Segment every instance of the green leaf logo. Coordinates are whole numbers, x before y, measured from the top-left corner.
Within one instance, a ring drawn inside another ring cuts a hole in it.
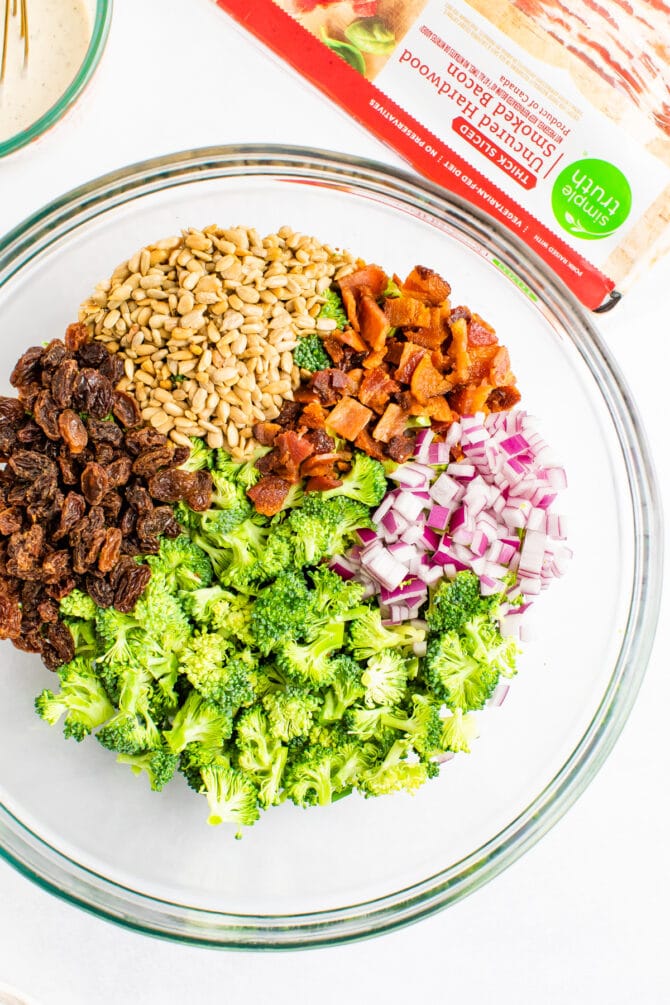
[[[610,162],[594,158],[586,158],[572,163],[563,169],[554,182],[552,193],[552,210],[559,225],[572,236],[585,240],[595,240],[604,238],[615,232],[625,221],[629,215],[632,203],[632,195],[629,183],[622,171]]]

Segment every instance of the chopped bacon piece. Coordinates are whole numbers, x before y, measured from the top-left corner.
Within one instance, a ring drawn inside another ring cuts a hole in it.
[[[291,486],[289,482],[275,475],[265,475],[253,486],[247,490],[247,494],[254,504],[255,509],[260,513],[266,516],[274,516],[280,511]]]
[[[466,379],[468,383],[481,383],[482,380],[486,380],[493,385],[497,383],[502,383],[505,381],[495,381],[489,377],[493,361],[500,348],[497,344],[489,345],[473,346],[468,349],[468,358],[469,360]]]
[[[398,366],[402,357],[403,350],[406,343],[394,337],[388,337],[386,344],[386,349],[385,360],[390,364]]]
[[[486,383],[478,385],[461,385],[448,394],[448,401],[452,409],[457,413],[461,415],[471,415],[476,412],[484,410],[488,397],[492,389],[490,384]]]
[[[343,330],[336,330],[332,332],[331,338],[337,342],[348,346],[358,352],[367,352],[367,347],[361,336],[351,328],[346,328]]]
[[[500,346],[493,357],[490,368],[489,373],[490,382],[495,386],[502,386],[509,385],[513,379],[509,354],[506,346]]]
[[[282,430],[282,426],[278,423],[265,421],[256,423],[253,428],[253,434],[258,443],[264,446],[272,446],[277,435]]]
[[[428,355],[424,355],[418,363],[412,375],[410,385],[413,394],[418,401],[425,404],[432,396],[444,393],[451,385],[443,379],[441,373],[435,368]]]
[[[423,414],[427,414],[433,419],[439,422],[451,422],[459,417],[452,411],[446,398],[441,395],[432,397],[423,407]]]
[[[384,362],[386,354],[385,346],[380,349],[370,352],[363,361],[363,367],[366,369],[371,369],[379,366]]]
[[[300,402],[285,400],[282,404],[279,414],[274,421],[283,427],[290,428],[294,426],[301,411],[301,407]]]
[[[372,411],[353,398],[345,396],[338,403],[327,418],[327,426],[337,434],[348,440],[353,441],[367,424],[373,415]]]
[[[312,430],[304,435],[304,438],[313,446],[315,455],[333,452],[335,449],[335,441],[322,428]]]
[[[275,440],[275,445],[272,451],[259,459],[256,463],[256,467],[264,474],[272,473],[289,482],[296,482],[299,478],[299,469],[302,461],[314,453],[314,448],[308,439],[290,430],[280,433]]]
[[[320,429],[324,427],[327,415],[327,413],[319,401],[313,401],[305,406],[300,417],[300,425],[313,429]]]
[[[328,475],[316,475],[309,478],[305,486],[305,492],[318,491],[327,491],[331,489],[336,488],[342,485],[342,480],[337,478],[326,476]]]
[[[316,391],[309,387],[299,387],[294,393],[294,400],[299,403],[302,404],[316,403],[320,401],[320,397]]]
[[[353,445],[375,459],[384,461],[385,455],[381,446],[370,434],[367,429],[363,429],[356,438]]]
[[[510,409],[516,405],[521,398],[520,391],[514,386],[495,387],[491,392],[486,400],[486,404],[491,412],[506,410]]]
[[[469,346],[480,346],[493,344],[498,342],[495,330],[486,322],[476,314],[472,314],[471,318],[467,326]]]
[[[346,387],[346,374],[341,370],[334,368],[329,368],[318,372],[313,376],[310,382],[310,386],[316,393],[321,403],[327,407],[334,405],[338,400],[340,396],[340,390]],[[339,390],[335,385],[335,379],[340,386]]]
[[[404,462],[413,454],[415,447],[415,437],[404,434],[402,435],[394,436],[389,440],[387,448],[388,456],[393,460],[400,463]]]
[[[382,417],[377,424],[373,432],[374,438],[379,441],[388,443],[392,437],[402,435],[405,429],[407,417],[407,413],[395,403],[390,403],[387,407]]]
[[[343,362],[345,355],[341,342],[335,339],[331,334],[322,338],[323,346],[331,360],[335,365],[339,365]]]
[[[468,377],[467,324],[465,318],[459,318],[450,323],[452,338],[452,342],[449,351],[449,355],[453,362],[456,380],[460,382],[466,381]]]
[[[365,295],[359,300],[358,313],[361,337],[373,350],[378,351],[384,347],[386,338],[390,330],[391,326],[384,312],[373,297]]]
[[[419,329],[415,329],[410,333],[412,341],[420,345],[430,349],[438,350],[447,337],[447,332],[444,326],[443,319],[443,308],[430,308],[429,322],[427,326]]]
[[[411,342],[406,342],[403,346],[402,354],[399,361],[395,374],[395,380],[401,383],[409,384],[413,373],[422,357],[426,354],[426,349]]]
[[[423,301],[407,296],[387,298],[384,305],[384,312],[390,325],[394,327],[426,327],[430,325],[430,310]]]
[[[306,460],[301,467],[301,473],[302,477],[320,476],[337,477],[337,473],[336,466],[341,463],[341,458],[339,453],[335,452],[324,454],[315,454]]]
[[[422,266],[416,266],[408,276],[401,287],[403,294],[416,298],[432,306],[438,306],[444,303],[451,291],[451,286],[434,271]]]
[[[391,395],[401,390],[399,384],[389,376],[383,368],[379,367],[367,371],[360,385],[358,397],[361,402],[380,414],[384,411]]]
[[[388,283],[387,275],[378,265],[368,265],[339,280],[340,291],[348,319],[355,331],[359,331],[359,322],[357,314],[358,302],[363,291],[375,299],[381,296]]]
[[[347,371],[347,389],[346,393],[352,396],[357,395],[363,378],[364,372],[361,368],[355,368]]]

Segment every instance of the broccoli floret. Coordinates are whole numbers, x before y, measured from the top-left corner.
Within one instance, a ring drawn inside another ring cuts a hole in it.
[[[372,526],[367,506],[361,503],[343,496],[327,499],[320,493],[315,492],[306,494],[303,504],[298,508],[292,509],[288,515],[287,522],[294,535],[296,565],[316,565],[324,558],[344,553],[353,539],[357,529]]]
[[[335,789],[333,778],[340,766],[340,761],[337,751],[320,745],[311,745],[293,761],[289,763],[285,778],[285,790],[288,798],[298,806],[325,805],[332,802]]]
[[[464,624],[477,614],[488,610],[492,604],[490,598],[481,598],[479,580],[475,573],[465,570],[457,573],[453,580],[442,579],[433,594],[427,615],[427,619],[430,631],[436,633],[454,631],[459,632]]]
[[[181,535],[174,539],[162,538],[158,555],[147,557],[147,564],[151,567],[153,575],[163,579],[167,589],[173,593],[179,590],[194,590],[211,585],[213,573],[211,563],[205,552],[190,540],[188,535]]]
[[[62,690],[57,694],[45,689],[35,699],[35,707],[38,715],[51,725],[55,725],[64,714],[64,735],[79,742],[86,736],[113,716],[116,710],[111,703],[101,682],[93,672],[88,662],[80,658],[75,659],[59,668],[58,675]]]
[[[325,301],[320,310],[318,317],[330,319],[336,321],[338,329],[343,330],[348,324],[348,319],[344,307],[342,299],[338,292],[331,287],[324,293]]]
[[[383,716],[393,714],[393,707],[389,706],[366,707],[354,706],[345,713],[345,722],[348,732],[362,741],[373,740],[384,740],[384,731]],[[387,729],[386,737],[393,735],[393,739],[397,738]]]
[[[192,437],[190,438],[191,446],[191,451],[189,456],[185,462],[180,466],[187,471],[195,471],[203,469],[209,470],[213,467],[214,461],[214,452],[208,448],[204,440]]]
[[[267,714],[272,735],[278,739],[286,743],[295,738],[309,733],[313,723],[314,716],[321,704],[320,700],[313,694],[304,688],[292,684],[283,689],[266,694],[263,699],[263,705]]]
[[[293,352],[293,361],[296,366],[311,372],[319,371],[332,366],[331,360],[324,348],[321,337],[316,332],[300,338]]]
[[[326,722],[341,720],[349,707],[364,696],[365,689],[361,682],[362,667],[347,655],[342,654],[333,658],[331,662],[334,674],[331,686],[324,696],[322,712],[322,719]]]
[[[101,644],[103,651],[97,662],[125,664],[132,661],[133,657],[129,642],[132,637],[140,627],[136,619],[132,616],[118,611],[112,607],[97,610],[95,624],[96,632]]]
[[[159,748],[139,754],[118,754],[117,763],[128,764],[135,775],[139,775],[143,772],[147,773],[152,791],[160,791],[173,777],[178,765],[179,757],[163,748]]]
[[[386,650],[370,657],[361,676],[361,682],[365,689],[365,704],[369,707],[376,705],[397,705],[403,700],[407,686],[407,665],[401,654],[394,650]]]
[[[231,457],[223,450],[218,451],[214,470],[241,487],[245,490],[256,484],[261,477],[261,473],[256,466],[256,461],[270,450],[269,446],[258,449],[250,459],[244,462],[233,461]]]
[[[322,494],[327,498],[343,496],[356,500],[370,507],[376,506],[380,503],[387,491],[387,483],[386,474],[383,464],[361,451],[356,451],[350,471],[343,477],[341,486],[326,491]]]
[[[440,715],[440,703],[427,696],[416,694],[412,697],[413,705],[412,716],[407,716],[396,712],[384,715],[381,721],[386,726],[404,732],[414,748],[420,755],[429,756],[441,749],[441,741],[443,730],[443,725]]]
[[[215,615],[215,611],[223,605],[230,605],[236,595],[218,584],[188,592],[183,596],[182,600],[185,611],[198,625],[210,625]]]
[[[251,618],[251,630],[257,646],[265,656],[275,649],[283,642],[295,640],[301,635],[306,620],[312,609],[312,598],[302,573],[295,571],[289,571],[282,574],[271,584],[260,591],[254,603]]]
[[[231,585],[238,589],[244,589],[250,583],[263,580],[267,578],[264,566],[264,554],[270,527],[260,525],[255,518],[245,519],[229,529],[224,522],[228,511],[207,510],[201,517],[201,533],[195,534],[193,539],[209,556],[218,579],[225,585]]]
[[[377,796],[399,791],[405,791],[412,794],[425,783],[432,773],[427,763],[423,761],[411,761],[406,758],[411,751],[411,743],[406,740],[398,740],[393,745],[382,762],[365,773],[361,780],[360,787],[367,796]]]
[[[202,770],[215,764],[230,765],[230,757],[226,746],[219,749],[194,742],[187,745],[179,757],[179,770],[185,778],[190,788],[199,793],[203,792]]]
[[[258,797],[258,790],[248,778],[241,772],[232,768],[229,764],[215,764],[202,768],[201,774],[204,790],[210,809],[208,823],[215,826],[228,821],[240,825],[251,825],[259,818]]]
[[[278,665],[288,676],[303,682],[307,682],[318,687],[326,686],[333,681],[335,673],[335,667],[330,655],[342,646],[344,639],[344,624],[335,622],[326,626],[313,642],[301,644],[294,641],[282,644],[278,651]]]
[[[307,635],[314,631],[320,632],[325,624],[332,621],[348,621],[359,617],[367,608],[361,604],[365,588],[358,580],[345,580],[324,564],[310,571],[314,593],[313,601],[314,619],[307,627]]]
[[[160,747],[162,739],[160,731],[148,713],[143,717],[124,711],[120,711],[99,730],[95,734],[96,738],[104,748],[123,754],[132,755],[143,753]]]
[[[78,589],[74,589],[65,597],[60,602],[60,612],[63,617],[80,619],[85,620],[94,620],[98,610],[97,606],[93,600],[86,594]]]
[[[70,630],[74,643],[76,655],[84,659],[92,660],[99,655],[100,647],[96,633],[94,620],[82,620],[78,618],[64,617],[63,620]]]
[[[516,673],[516,659],[518,652],[518,645],[513,637],[503,637],[500,632],[498,624],[490,614],[480,614],[469,620],[463,627],[464,644],[473,657],[481,662],[485,662],[497,670],[502,676],[511,677]]]
[[[182,657],[182,669],[191,684],[203,697],[219,706],[224,710],[232,712],[253,702],[255,695],[252,684],[251,673],[256,667],[256,661],[248,650],[241,653],[232,653],[229,642],[220,633],[203,631],[195,634]]]
[[[240,714],[236,723],[237,764],[239,768],[258,786],[258,799],[261,806],[265,808],[281,801],[281,783],[289,749],[279,741],[271,732],[268,718],[259,706],[256,705]]]
[[[470,744],[478,735],[478,729],[476,717],[473,713],[465,713],[459,708],[455,708],[452,713],[443,720],[440,746],[442,750],[455,752],[470,752]]]
[[[368,608],[351,624],[350,639],[350,644],[356,659],[364,660],[378,653],[389,649],[398,648],[411,650],[415,644],[423,643],[425,639],[425,631],[410,624],[392,625],[387,627],[382,624],[381,611],[377,608]]]
[[[233,728],[232,714],[202,697],[197,691],[192,690],[174,716],[171,728],[163,733],[171,753],[178,754],[190,743],[198,743],[212,748],[220,749],[224,741],[231,736]]]
[[[460,708],[464,711],[481,709],[494,691],[500,675],[499,670],[492,666],[485,660],[477,660],[467,649],[463,639],[454,630],[431,638],[428,644],[423,672],[427,683],[437,699],[443,701],[452,709]]]

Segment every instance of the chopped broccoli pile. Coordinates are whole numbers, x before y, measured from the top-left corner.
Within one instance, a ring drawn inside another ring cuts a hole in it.
[[[325,369],[331,366],[332,362],[325,349],[321,338],[317,333],[312,334],[301,337],[296,346],[293,353],[293,360],[296,366],[309,371],[314,372]]]
[[[367,797],[403,790],[411,793],[438,772],[439,755],[468,750],[477,733],[476,711],[484,706],[500,677],[514,673],[516,645],[500,635],[496,614],[498,598],[482,598],[477,577],[465,572],[433,589],[425,629],[421,624],[383,625],[379,607],[356,580],[344,581],[327,564],[356,541],[356,529],[372,526],[370,515],[387,488],[382,465],[359,453],[339,489],[295,495],[291,505],[271,519],[253,512],[245,493],[255,479],[253,464],[234,462],[221,452],[195,448],[187,464],[210,470],[215,484],[211,509],[197,514],[180,503],[175,509],[186,531],[174,540],[163,539],[158,554],[141,559],[151,567],[150,583],[130,614],[100,607],[76,589],[61,602],[61,613],[75,640],[76,657],[58,670],[60,691],[44,690],[36,699],[36,712],[50,725],[62,721],[65,736],[80,741],[91,735],[158,792],[178,773],[207,800],[209,824],[233,823],[236,833],[257,821],[261,812],[288,799],[301,808],[326,804],[356,791]]]

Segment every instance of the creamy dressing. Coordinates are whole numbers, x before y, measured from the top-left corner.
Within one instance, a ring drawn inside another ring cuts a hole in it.
[[[28,65],[24,69],[24,46],[20,34],[20,20],[19,16],[10,18],[8,51],[5,78],[0,88],[0,142],[7,140],[27,128],[52,107],[64,93],[75,77],[84,59],[91,38],[91,24],[87,3],[83,0],[28,0],[28,10],[30,51]],[[4,4],[0,3],[0,12],[4,17]]]

